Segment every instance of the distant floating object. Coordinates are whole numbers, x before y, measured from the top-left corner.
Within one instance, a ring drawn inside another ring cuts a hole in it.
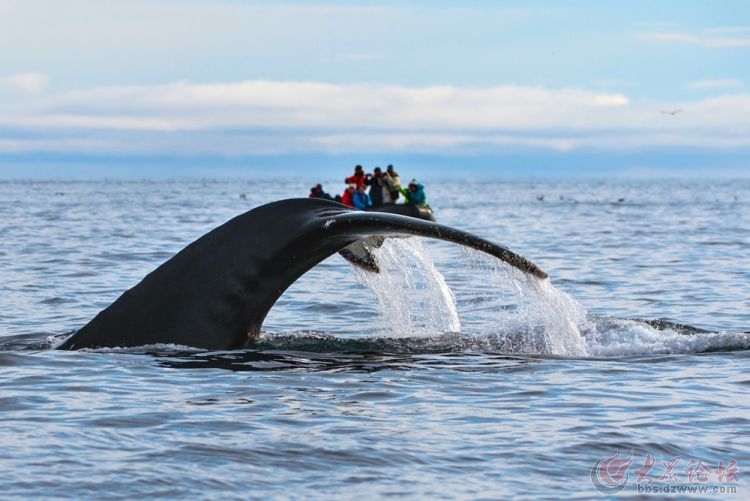
[[[539,195],[535,198],[539,201],[542,202],[544,199],[544,195]]]
[[[626,200],[623,198],[618,198],[617,202],[620,203],[622,203]]]
[[[246,194],[243,193],[239,195],[239,198],[242,200],[247,200],[247,198]]]
[[[683,111],[682,109],[678,109],[674,110],[662,110],[661,113],[666,115],[670,115],[673,116]]]

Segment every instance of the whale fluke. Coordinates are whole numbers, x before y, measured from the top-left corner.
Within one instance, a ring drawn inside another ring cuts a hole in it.
[[[458,229],[406,216],[355,210],[335,202],[319,199],[290,199],[263,205],[234,218],[193,242],[152,272],[59,346],[63,349],[140,346],[154,344],[176,344],[212,350],[238,349],[244,347],[257,338],[266,315],[284,291],[302,275],[327,257],[362,239],[376,235],[383,237],[413,235],[435,238],[453,242],[488,253],[525,272],[540,278],[546,278],[547,274],[531,262],[504,247]]]
[[[380,273],[380,266],[372,251],[380,247],[384,242],[385,238],[379,235],[374,235],[369,237],[356,241],[345,248],[339,251],[340,255],[349,262],[365,270],[376,273]]]

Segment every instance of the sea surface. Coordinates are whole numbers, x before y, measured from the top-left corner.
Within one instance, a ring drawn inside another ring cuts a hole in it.
[[[0,182],[0,498],[5,499],[342,499],[403,498],[442,499],[602,499],[606,496],[708,499],[750,499],[750,180],[663,180],[463,182],[423,180],[438,222],[475,233],[523,255],[549,273],[549,281],[530,278],[491,257],[444,242],[421,238],[389,239],[377,254],[384,272],[378,275],[361,271],[334,254],[289,288],[270,312],[259,343],[249,350],[213,353],[172,345],[70,352],[53,349],[154,268],[195,239],[238,214],[277,199],[304,196],[317,179]],[[332,192],[344,187],[328,179],[324,187]]]

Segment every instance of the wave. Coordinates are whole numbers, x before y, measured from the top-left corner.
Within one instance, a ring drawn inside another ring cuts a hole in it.
[[[590,317],[580,336],[586,352],[573,356],[555,351],[555,343],[548,342],[548,338],[554,338],[555,333],[542,331],[536,326],[518,330],[480,334],[467,334],[456,332],[437,333],[429,335],[405,336],[372,335],[354,338],[340,337],[328,332],[305,331],[282,333],[264,332],[250,349],[227,352],[207,352],[192,347],[169,344],[150,345],[137,347],[90,349],[82,351],[106,353],[149,354],[158,356],[181,355],[206,356],[211,353],[234,354],[248,352],[293,352],[317,354],[383,354],[404,355],[474,353],[515,356],[535,356],[565,358],[610,358],[662,354],[690,354],[749,350],[750,346],[750,332],[711,331],[688,325],[660,319],[630,319],[606,317]],[[0,342],[0,351],[36,351],[52,349],[61,343],[70,333],[56,335],[47,333],[34,333],[3,338]]]
[[[615,360],[640,362],[647,361],[656,363],[691,354],[744,351],[750,349],[750,333],[707,332],[690,326],[670,323],[660,328],[660,320],[599,319],[598,322],[603,329],[586,339],[593,352],[585,357],[564,357],[551,353],[527,351],[528,344],[521,342],[522,350],[518,351],[519,340],[525,333],[500,333],[492,335],[469,335],[458,333],[443,333],[430,336],[342,338],[327,333],[307,332],[276,334],[266,332],[252,349],[227,352],[186,352],[177,347],[143,347],[143,351],[156,356],[160,364],[172,368],[217,368],[235,371],[332,371],[343,370],[369,372],[384,370],[410,370],[418,366],[450,366],[460,370],[506,370],[522,364],[539,362],[550,359],[561,360]]]
[[[253,360],[260,359],[263,367],[278,365],[278,357],[298,353],[313,354],[318,360],[343,354],[351,355],[406,356],[441,354],[479,354],[512,357],[548,357],[578,359],[617,358],[648,355],[691,354],[749,350],[750,332],[715,332],[663,319],[631,319],[587,315],[585,308],[567,294],[553,286],[549,280],[538,280],[500,262],[471,251],[464,256],[479,270],[480,279],[470,278],[472,284],[480,282],[489,297],[470,313],[465,326],[459,317],[456,298],[441,273],[437,270],[418,239],[391,239],[378,250],[382,273],[376,274],[354,269],[359,281],[373,292],[379,306],[381,323],[378,327],[372,325],[360,335],[343,337],[326,331],[280,332],[265,332],[251,349],[233,352],[209,353],[186,346],[154,345],[131,348],[111,348],[85,351],[134,354],[150,354],[162,358],[189,357],[180,363],[204,365],[207,360],[235,366],[237,357],[253,368]],[[69,334],[37,333],[0,339],[0,351],[30,351],[56,348]]]
[[[408,354],[476,353],[515,356],[542,356],[560,358],[616,358],[660,354],[690,354],[750,350],[750,332],[710,332],[691,326],[657,320],[645,320],[601,318],[593,322],[598,328],[584,333],[582,339],[587,348],[587,354],[571,357],[551,351],[545,342],[534,342],[534,338],[538,338],[538,332],[523,331],[476,335],[456,333],[442,333],[430,336],[404,337],[390,337],[378,336],[359,338],[340,338],[327,333],[306,332],[262,335],[252,350],[270,352],[349,353]]]

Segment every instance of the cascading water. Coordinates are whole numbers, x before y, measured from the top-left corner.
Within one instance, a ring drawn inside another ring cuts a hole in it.
[[[374,252],[381,266],[379,275],[357,269],[355,277],[370,288],[376,297],[381,315],[381,337],[408,341],[408,346],[397,343],[398,349],[464,351],[477,351],[521,355],[547,355],[567,357],[606,357],[661,353],[689,353],[729,349],[750,342],[748,333],[720,333],[680,332],[678,328],[660,328],[643,321],[612,318],[588,317],[585,308],[569,295],[553,286],[549,279],[539,280],[481,252],[451,245],[460,254],[446,277],[436,269],[430,252],[434,250],[418,238],[404,239],[389,239]],[[472,285],[462,289],[475,291],[473,297],[456,297],[448,284],[461,281]]]
[[[585,356],[589,354],[582,332],[588,327],[585,309],[570,296],[552,285],[548,279],[540,280],[483,253],[469,249],[462,249],[468,268],[480,274],[488,293],[497,297],[484,300],[485,313],[478,334],[490,338],[501,352],[519,354],[539,354],[565,356]]]
[[[568,295],[554,288],[548,280],[539,281],[497,260],[476,251],[467,250],[463,260],[480,273],[480,281],[491,300],[484,304],[484,320],[478,332],[464,331],[464,338],[480,337],[480,344],[491,344],[491,349],[508,353],[545,354],[568,356],[587,356],[588,352],[578,326],[585,322],[585,310]],[[455,297],[445,278],[436,268],[420,238],[388,239],[375,253],[382,272],[375,274],[359,270],[355,276],[370,288],[378,302],[382,320],[381,335],[392,338],[432,336],[462,331]]]
[[[461,328],[454,295],[440,272],[436,269],[432,260],[423,248],[422,241],[416,238],[402,239],[392,238],[387,240],[375,253],[380,266],[380,273],[371,273],[358,268],[355,274],[358,280],[366,284],[376,296],[382,316],[381,334],[391,338],[422,336],[448,332],[459,332]]]

